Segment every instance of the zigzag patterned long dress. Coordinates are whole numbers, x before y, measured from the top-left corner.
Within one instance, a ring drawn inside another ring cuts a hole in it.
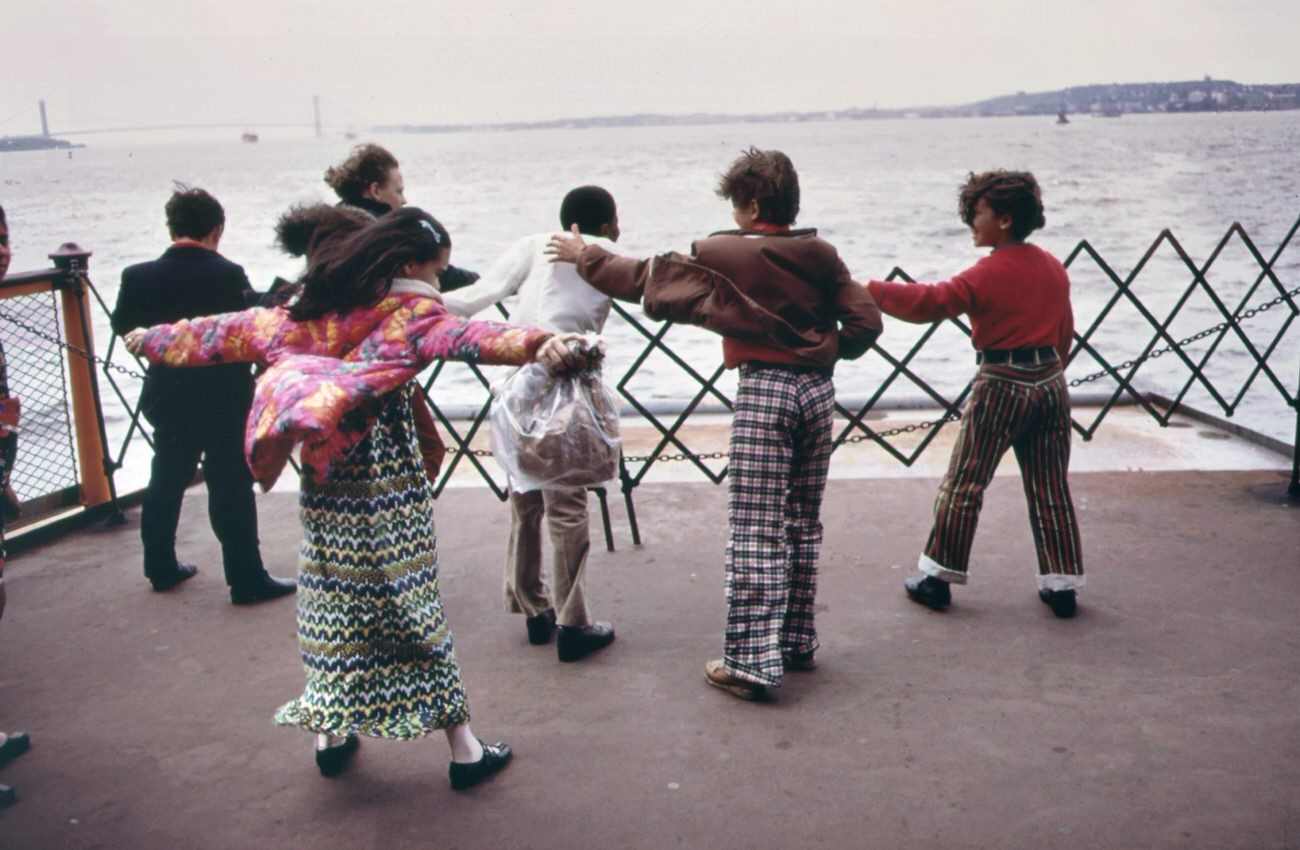
[[[467,701],[439,593],[432,492],[416,447],[408,385],[347,415],[375,420],[369,431],[347,458],[333,465],[325,484],[302,480],[300,506],[305,538],[300,551],[297,606],[300,653],[307,676],[304,695],[277,710],[275,722],[339,736],[351,731],[382,738],[410,739],[469,720]]]

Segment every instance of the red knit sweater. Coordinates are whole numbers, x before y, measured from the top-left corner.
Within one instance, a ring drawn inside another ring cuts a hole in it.
[[[978,350],[1054,347],[1064,364],[1072,341],[1073,323],[1067,271],[1054,256],[1033,244],[1004,245],[950,280],[932,284],[870,281],[867,287],[880,309],[890,316],[916,323],[930,323],[966,314],[970,317],[972,345]]]

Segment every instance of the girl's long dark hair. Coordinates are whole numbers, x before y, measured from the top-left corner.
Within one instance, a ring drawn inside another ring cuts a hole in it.
[[[408,206],[384,215],[354,233],[329,240],[318,246],[313,246],[299,299],[289,309],[290,317],[297,321],[315,319],[332,312],[345,313],[355,308],[373,305],[387,295],[393,282],[407,262],[423,262],[434,260],[451,247],[450,235],[439,222],[423,210]]]

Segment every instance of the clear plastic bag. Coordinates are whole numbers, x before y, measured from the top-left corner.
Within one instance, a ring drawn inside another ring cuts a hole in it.
[[[490,407],[492,451],[497,461],[510,478],[511,488],[517,492],[602,485],[617,477],[621,445],[617,397],[604,385],[599,367],[564,376],[551,375],[542,365],[530,362],[501,383]]]

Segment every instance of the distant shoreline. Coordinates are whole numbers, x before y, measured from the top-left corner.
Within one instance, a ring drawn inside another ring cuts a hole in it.
[[[1126,114],[1167,114],[1288,111],[1300,109],[1300,84],[1269,84],[1251,85],[1208,78],[1198,81],[1090,85],[1037,93],[1020,92],[960,106],[895,109],[860,108],[815,111],[733,115],[710,113],[692,113],[683,115],[641,114],[558,119],[526,122],[376,125],[374,132],[409,133],[507,132],[525,130],[570,129],[652,126],[698,126],[747,123],[801,123],[926,118],[1091,115],[1099,117],[1119,117]]]

